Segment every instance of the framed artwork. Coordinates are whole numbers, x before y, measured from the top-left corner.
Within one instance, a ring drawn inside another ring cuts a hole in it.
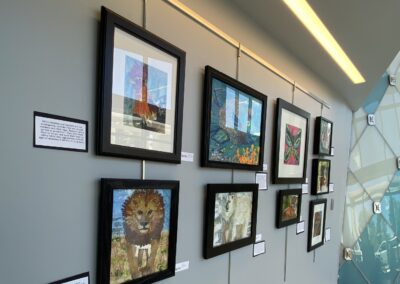
[[[207,193],[205,213],[205,221],[203,254],[206,259],[255,243],[257,212],[258,190],[257,184],[209,184],[207,187]]]
[[[179,181],[140,180],[118,179],[101,179],[101,186],[99,216],[98,257],[97,280],[99,284],[120,283],[132,284],[139,283],[152,283],[175,275],[176,246],[177,230]]]
[[[291,189],[287,190],[280,190],[278,193],[277,207],[276,220],[276,228],[280,228],[294,224],[300,222],[301,207],[302,193],[302,189]]]
[[[317,248],[318,247],[323,245],[324,241],[325,228],[326,212],[327,199],[320,199],[318,200],[314,200],[310,201],[309,217],[308,240],[308,244],[307,248],[308,252]]]
[[[326,194],[329,193],[330,175],[330,171],[331,161],[326,159],[313,159],[312,164],[312,188],[311,193],[314,195]]]
[[[83,273],[69,277],[64,279],[49,283],[50,284],[90,284],[90,279],[89,272],[84,272],[86,273]]]
[[[214,69],[210,66],[206,66],[205,71],[205,82],[203,112],[203,132],[202,155],[202,166],[209,167],[252,170],[263,171],[264,142],[267,100],[267,96]]]
[[[333,126],[333,122],[321,116],[320,116],[316,118],[316,122],[314,136],[314,154],[319,155],[325,155],[330,156],[331,154],[332,140]]]
[[[185,65],[185,52],[137,25],[102,6],[101,21],[100,69],[99,77],[100,83],[98,105],[98,153],[102,155],[180,163]]]
[[[307,158],[310,114],[307,112],[281,99],[277,99],[277,107],[276,111],[275,130],[276,135],[275,146],[276,153],[273,155],[274,159],[274,175],[273,182],[276,184],[285,184],[296,183],[301,184],[306,182]]]

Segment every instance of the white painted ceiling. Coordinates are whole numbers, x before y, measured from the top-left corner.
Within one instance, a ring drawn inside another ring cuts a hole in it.
[[[366,83],[354,85],[285,5],[282,0],[229,0],[244,13],[255,21],[258,25],[279,42],[291,53],[307,66],[331,88],[346,99],[349,104],[354,110],[359,108],[372,89],[379,78],[385,71],[400,49],[400,0],[307,0],[311,5],[366,79]]]

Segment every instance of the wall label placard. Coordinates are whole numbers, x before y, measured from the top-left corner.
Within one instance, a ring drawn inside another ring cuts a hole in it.
[[[175,271],[176,273],[179,272],[186,270],[190,269],[189,268],[189,261],[185,261],[183,262],[177,263],[175,267]]]
[[[86,121],[61,116],[38,112],[34,112],[33,142],[33,146],[39,148],[44,148],[73,151],[88,152],[88,122]]]
[[[300,221],[302,222],[297,223],[296,228],[296,233],[297,235],[303,233],[305,230],[305,221]]]
[[[326,227],[325,234],[325,242],[327,242],[331,240],[331,229],[329,226],[327,229]]]
[[[261,241],[256,243],[253,245],[253,257],[255,257],[266,253],[266,245],[265,241]]]
[[[268,174],[264,172],[257,172],[256,175],[255,180],[257,185],[258,183],[259,187],[259,190],[268,190],[268,181],[267,183],[268,178]]]
[[[49,283],[50,284],[90,284],[90,281],[89,272],[85,272],[87,273],[84,273],[70,277],[64,279]]]
[[[185,152],[181,152],[181,161],[189,162],[193,162],[194,160],[194,153]]]
[[[309,190],[308,192],[308,184],[306,183],[307,184],[302,184],[302,194],[308,194]]]

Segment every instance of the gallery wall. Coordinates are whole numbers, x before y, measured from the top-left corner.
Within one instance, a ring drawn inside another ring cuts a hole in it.
[[[100,178],[141,178],[141,161],[97,156],[95,150],[98,37],[101,4],[138,24],[142,23],[142,0],[99,1],[7,0],[0,3],[0,87],[1,179],[0,214],[0,274],[4,283],[45,283],[86,271],[90,271],[91,281],[95,284],[99,183]],[[256,173],[248,171],[200,168],[201,118],[204,65],[210,65],[234,78],[237,66],[237,50],[161,0],[151,0],[147,6],[147,29],[186,51],[186,69],[182,151],[194,153],[194,162],[183,162],[179,165],[146,161],[146,179],[180,180],[180,195],[178,229],[177,262],[190,260],[190,268],[163,282],[164,283],[279,283],[307,283],[336,283],[340,250],[352,114],[349,107],[313,74],[247,18],[224,1],[182,1],[187,5],[272,63],[306,88],[329,103],[332,109],[322,108],[319,103],[299,91],[294,92],[294,104],[312,114],[310,132],[314,132],[314,119],[321,114],[334,122],[333,139],[335,155],[332,159],[331,180],[336,190],[323,198],[328,198],[326,226],[331,228],[331,240],[314,252],[307,253],[307,232],[296,236],[295,226],[281,229],[275,229],[275,208],[277,189],[299,188],[300,185],[270,185],[268,191],[259,193],[257,231],[267,243],[267,253],[253,259],[251,246],[207,260],[202,259],[203,212],[206,183],[254,182]],[[33,111],[38,111],[72,117],[89,121],[89,153],[83,153],[32,148]],[[277,97],[291,101],[293,87],[248,57],[242,54],[239,66],[239,80],[268,96],[265,153],[264,159],[270,173],[272,155],[274,110]],[[308,203],[316,197],[303,194],[302,215],[308,227]],[[310,138],[307,174],[311,180],[312,142]]]

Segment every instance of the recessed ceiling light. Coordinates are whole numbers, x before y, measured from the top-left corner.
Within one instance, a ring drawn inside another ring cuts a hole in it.
[[[365,79],[332,35],[306,0],[283,0],[285,3],[304,25],[334,60],[350,79],[354,84],[364,83]]]

